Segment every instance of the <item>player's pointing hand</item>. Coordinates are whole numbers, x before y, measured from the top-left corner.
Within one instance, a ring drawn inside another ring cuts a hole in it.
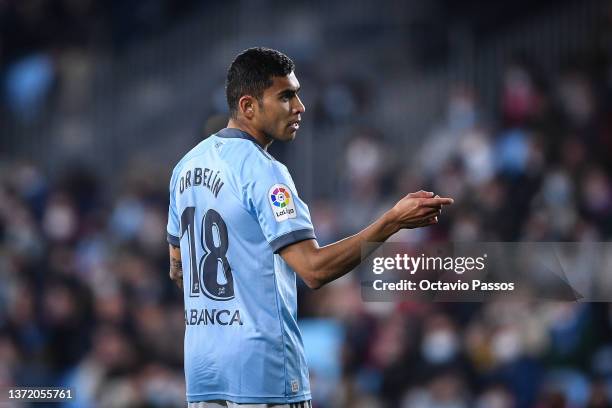
[[[437,216],[441,214],[442,207],[446,205],[451,205],[454,201],[452,198],[440,197],[431,192],[426,191],[421,191],[408,194],[395,205],[390,212],[393,220],[397,223],[397,229],[412,228],[416,228],[436,224],[438,220]]]

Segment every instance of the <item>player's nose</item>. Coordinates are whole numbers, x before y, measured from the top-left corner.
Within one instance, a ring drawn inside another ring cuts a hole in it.
[[[294,108],[297,112],[297,113],[301,113],[300,114],[305,112],[305,106],[299,97],[299,96],[296,95],[296,102],[297,102]]]

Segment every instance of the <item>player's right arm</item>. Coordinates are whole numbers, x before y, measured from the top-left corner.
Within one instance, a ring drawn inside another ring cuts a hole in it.
[[[180,224],[174,191],[176,183],[177,172],[175,167],[170,181],[169,190],[169,202],[168,215],[167,234],[169,246],[169,256],[170,262],[169,277],[176,283],[179,288],[183,288],[183,272],[180,247]]]
[[[178,287],[182,289],[183,285],[183,271],[181,257],[180,247],[169,244],[169,248],[170,268],[169,275],[170,279],[176,283]]]
[[[436,224],[443,205],[451,205],[454,199],[435,196],[429,192],[421,191],[407,195],[375,222],[356,234],[334,243],[320,248],[315,239],[304,240],[287,246],[280,250],[280,254],[283,258],[300,276],[309,287],[315,289],[346,274],[355,268],[361,261],[361,248],[363,243],[384,242],[392,235],[402,229],[423,227]]]

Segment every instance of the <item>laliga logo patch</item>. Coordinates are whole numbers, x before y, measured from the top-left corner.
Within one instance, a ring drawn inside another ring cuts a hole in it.
[[[289,189],[286,185],[280,184],[276,184],[270,188],[269,193],[271,207],[277,222],[283,221],[297,216],[293,199]]]

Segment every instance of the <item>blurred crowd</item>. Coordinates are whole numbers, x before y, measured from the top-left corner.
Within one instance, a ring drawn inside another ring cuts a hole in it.
[[[90,85],[92,65],[100,63],[104,56],[125,54],[131,46],[147,39],[158,38],[174,26],[195,9],[206,3],[195,0],[184,0],[179,3],[168,0],[115,0],[107,1],[85,0],[0,0],[0,95],[3,102],[0,106],[0,118],[23,124],[39,119],[51,102],[55,108],[51,112],[59,109],[77,111]]]
[[[482,108],[477,91],[461,83],[449,91],[446,114],[424,139],[420,150],[409,155],[385,143],[379,132],[357,130],[347,145],[344,156],[345,176],[340,200],[320,200],[311,209],[321,239],[328,243],[363,226],[363,221],[381,213],[404,193],[422,188],[455,198],[455,205],[443,214],[437,227],[407,232],[394,239],[421,243],[446,241],[503,242],[507,241],[576,242],[609,241],[612,234],[612,75],[610,38],[603,34],[600,47],[576,58],[556,72],[542,72],[526,56],[517,55],[500,74],[498,107]],[[321,363],[322,374],[314,370],[315,389],[341,406],[397,406],[409,408],[441,407],[612,407],[612,305],[605,303],[571,303],[537,302],[517,304],[494,302],[483,304],[370,304],[361,302],[358,281],[349,277],[316,292],[303,291],[302,311],[310,317],[335,316],[342,341],[339,372]],[[313,362],[324,361],[325,350],[316,350]],[[598,253],[599,257],[610,257],[610,253]],[[326,333],[324,326],[313,329]]]
[[[181,292],[169,281],[166,233],[169,170],[137,163],[125,170],[120,180],[111,180],[84,165],[68,165],[52,174],[27,158],[0,158],[0,386],[70,386],[75,388],[75,407],[172,407],[185,406],[182,353],[184,320]],[[391,143],[375,123],[352,128],[339,152],[338,189],[334,195],[316,195],[309,204],[319,242],[324,245],[359,230],[408,192],[424,189],[456,199],[434,228],[401,232],[392,239],[421,243],[448,241],[610,241],[612,231],[612,35],[603,30],[595,47],[554,72],[544,71],[529,57],[518,54],[499,75],[497,106],[483,106],[477,89],[461,82],[449,89],[445,111],[417,150],[404,151]],[[558,303],[547,301],[523,303],[363,303],[358,276],[349,275],[315,292],[299,284],[300,318],[309,361],[315,407],[490,408],[612,408],[612,305],[607,303]],[[0,1],[1,20],[31,22],[2,35],[2,73],[7,82],[21,84],[15,100],[7,89],[4,108],[19,113],[19,102],[32,82],[8,79],[21,51],[35,43],[17,44],[45,32],[36,19],[39,3]],[[329,123],[359,113],[359,92],[330,86],[321,102],[314,106],[319,135]],[[55,11],[70,21],[78,21],[93,35],[107,32],[77,15],[96,15],[92,2],[64,1]],[[45,61],[34,60],[38,79]]]

